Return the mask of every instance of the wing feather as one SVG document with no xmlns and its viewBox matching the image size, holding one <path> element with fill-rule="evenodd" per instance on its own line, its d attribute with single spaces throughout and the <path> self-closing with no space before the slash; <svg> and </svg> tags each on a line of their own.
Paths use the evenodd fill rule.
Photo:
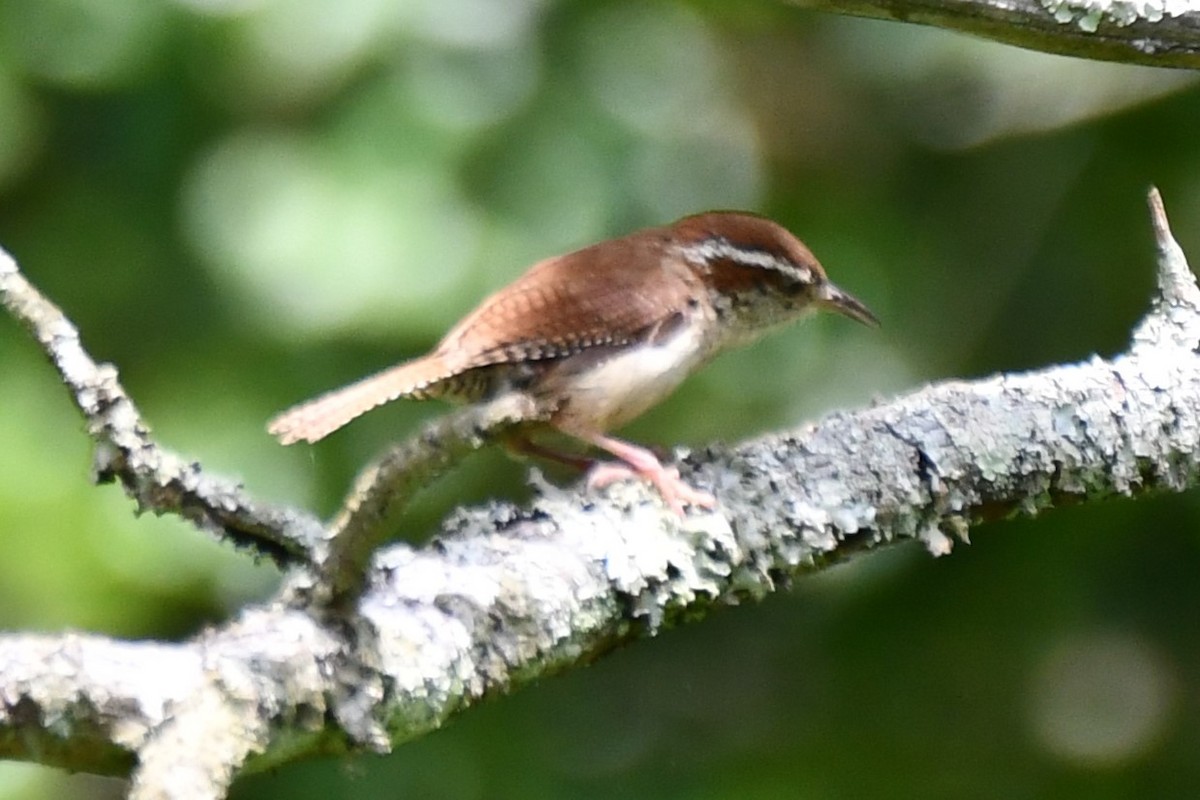
<svg viewBox="0 0 1200 800">
<path fill-rule="evenodd" d="M 593 347 L 618 346 L 638 341 L 688 306 L 690 273 L 652 240 L 653 250 L 662 256 L 648 262 L 645 251 L 649 231 L 637 237 L 627 237 L 538 262 L 512 284 L 483 301 L 479 307 L 450 331 L 435 350 L 456 372 L 493 364 L 559 358 Z"/>
</svg>

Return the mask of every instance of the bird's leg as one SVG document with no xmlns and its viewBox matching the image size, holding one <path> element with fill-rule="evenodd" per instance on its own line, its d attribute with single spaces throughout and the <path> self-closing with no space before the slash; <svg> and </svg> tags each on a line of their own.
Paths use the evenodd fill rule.
<svg viewBox="0 0 1200 800">
<path fill-rule="evenodd" d="M 591 469 L 587 480 L 589 488 L 602 488 L 617 481 L 635 477 L 649 481 L 658 491 L 666 503 L 681 517 L 685 515 L 684 506 L 691 505 L 707 509 L 713 508 L 718 504 L 714 496 L 691 486 L 682 480 L 676 467 L 666 466 L 649 450 L 627 442 L 601 434 L 575 434 L 586 441 L 618 457 L 624 464 L 609 462 L 598 463 Z"/>
<path fill-rule="evenodd" d="M 588 473 L 587 482 L 589 489 L 599 489 L 621 480 L 640 479 L 650 482 L 668 505 L 681 517 L 685 515 L 685 506 L 690 505 L 710 509 L 716 506 L 716 500 L 711 494 L 696 489 L 682 480 L 676 467 L 663 465 L 658 456 L 648 449 L 605 435 L 571 431 L 572 436 L 615 455 L 624 463 L 600 461 L 547 447 L 534 441 L 526 435 L 513 433 L 504 437 L 504 445 L 514 453 L 547 459 Z"/>
<path fill-rule="evenodd" d="M 533 456 L 553 461 L 583 471 L 591 469 L 597 462 L 593 459 L 553 449 L 537 443 L 527 436 L 515 433 L 504 437 L 504 445 L 511 451 L 519 455 Z"/>
</svg>

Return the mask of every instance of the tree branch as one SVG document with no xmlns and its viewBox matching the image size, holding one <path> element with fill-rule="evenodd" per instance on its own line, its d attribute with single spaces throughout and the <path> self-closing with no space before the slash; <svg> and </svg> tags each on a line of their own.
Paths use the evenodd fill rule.
<svg viewBox="0 0 1200 800">
<path fill-rule="evenodd" d="M 432 421 L 416 436 L 391 447 L 362 470 L 341 508 L 329 526 L 327 550 L 317 558 L 322 573 L 320 582 L 325 588 L 330 602 L 339 604 L 354 600 L 361 591 L 371 556 L 388 535 L 387 521 L 391 511 L 404 506 L 426 485 L 439 477 L 468 454 L 492 442 L 520 424 L 536 421 L 539 413 L 534 402 L 523 393 L 508 393 L 486 403 L 468 406 Z"/>
<path fill-rule="evenodd" d="M 791 0 L 792 4 L 806 8 L 867 17 L 917 23 L 964 32 L 1022 47 L 1063 55 L 1163 67 L 1200 68 L 1200 9 L 1185 0 L 1148 0 L 1139 3 L 1128 0 Z"/>
<path fill-rule="evenodd" d="M 1125 355 L 1027 373 L 934 385 L 871 409 L 831 415 L 810 426 L 729 448 L 707 448 L 684 459 L 690 479 L 717 494 L 717 512 L 679 519 L 640 483 L 618 484 L 599 497 L 547 487 L 527 509 L 501 504 L 458 512 L 426 547 L 391 546 L 375 554 L 356 603 L 335 609 L 315 603 L 322 574 L 300 558 L 279 597 L 191 640 L 177 644 L 135 644 L 85 636 L 0 636 L 0 757 L 34 759 L 76 768 L 122 774 L 133 766 L 133 798 L 220 798 L 233 777 L 308 755 L 364 748 L 381 751 L 430 731 L 486 696 L 506 692 L 678 621 L 700 619 L 710 607 L 762 598 L 791 578 L 870 549 L 915 537 L 934 553 L 946 553 L 976 522 L 1119 495 L 1182 490 L 1196 484 L 1200 441 L 1200 292 L 1170 233 L 1156 193 L 1151 200 L 1160 252 L 1159 294 Z M 7 305 L 15 284 L 13 267 L 0 270 Z M 304 517 L 285 510 L 262 524 Z M 73 371 L 61 368 L 70 387 L 80 382 Z"/>
<path fill-rule="evenodd" d="M 0 303 L 33 335 L 59 373 L 83 417 L 95 445 L 93 477 L 96 484 L 118 480 L 141 511 L 178 514 L 204 530 L 224 533 L 231 542 L 271 558 L 282 566 L 295 561 L 306 561 L 324 534 L 316 518 L 294 509 L 275 507 L 250 498 L 238 484 L 203 474 L 199 465 L 160 447 L 150 436 L 150 430 L 119 381 L 117 370 L 110 364 L 97 364 L 83 347 L 77 329 L 56 305 L 40 293 L 20 272 L 13 257 L 0 248 Z"/>
</svg>

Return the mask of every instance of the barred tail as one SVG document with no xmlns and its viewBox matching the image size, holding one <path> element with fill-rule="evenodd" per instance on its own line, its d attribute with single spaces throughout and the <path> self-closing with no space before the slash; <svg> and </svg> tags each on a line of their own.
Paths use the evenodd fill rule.
<svg viewBox="0 0 1200 800">
<path fill-rule="evenodd" d="M 390 368 L 352 384 L 286 410 L 268 423 L 267 430 L 286 446 L 298 441 L 315 442 L 327 436 L 373 408 L 404 396 L 414 394 L 445 377 L 445 367 L 440 358 L 430 356 Z"/>
</svg>

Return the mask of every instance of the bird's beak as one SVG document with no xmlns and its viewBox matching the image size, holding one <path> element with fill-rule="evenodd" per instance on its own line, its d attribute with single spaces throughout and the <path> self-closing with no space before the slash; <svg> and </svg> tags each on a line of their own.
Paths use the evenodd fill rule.
<svg viewBox="0 0 1200 800">
<path fill-rule="evenodd" d="M 817 302 L 823 307 L 842 314 L 870 327 L 879 327 L 880 323 L 877 317 L 858 299 L 829 282 L 825 282 L 820 288 L 816 297 Z"/>
</svg>

